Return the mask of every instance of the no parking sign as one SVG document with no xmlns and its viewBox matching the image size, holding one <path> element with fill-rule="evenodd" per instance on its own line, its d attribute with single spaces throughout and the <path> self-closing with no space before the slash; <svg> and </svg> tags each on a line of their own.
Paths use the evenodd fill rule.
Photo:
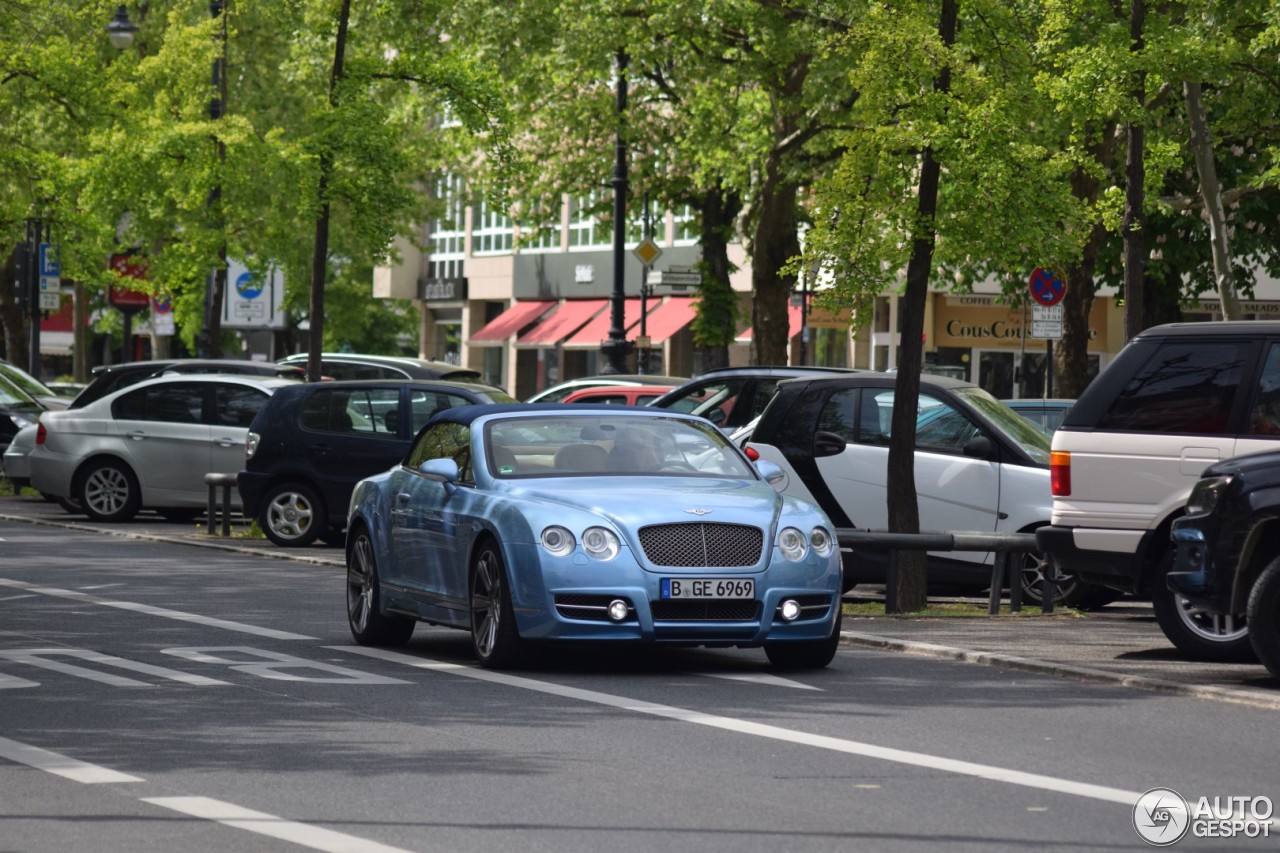
<svg viewBox="0 0 1280 853">
<path fill-rule="evenodd" d="M 1029 287 L 1031 296 L 1039 304 L 1045 306 L 1053 306 L 1061 301 L 1065 293 L 1065 282 L 1053 272 L 1041 268 L 1037 268 L 1031 273 Z"/>
</svg>

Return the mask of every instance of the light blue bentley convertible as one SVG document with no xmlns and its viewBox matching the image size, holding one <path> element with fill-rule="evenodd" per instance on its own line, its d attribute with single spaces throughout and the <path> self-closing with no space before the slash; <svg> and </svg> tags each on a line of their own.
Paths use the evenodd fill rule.
<svg viewBox="0 0 1280 853">
<path fill-rule="evenodd" d="M 818 507 L 781 493 L 766 479 L 784 476 L 771 462 L 756 467 L 720 431 L 702 418 L 643 408 L 551 405 L 469 405 L 441 411 L 419 432 L 401 465 L 357 484 L 351 503 L 347 544 L 347 606 L 351 632 L 360 644 L 397 646 L 407 644 L 417 621 L 468 629 L 480 664 L 494 668 L 518 666 L 529 643 L 549 641 L 603 642 L 762 647 L 777 668 L 826 667 L 839 644 L 841 563 L 833 527 Z"/>
</svg>

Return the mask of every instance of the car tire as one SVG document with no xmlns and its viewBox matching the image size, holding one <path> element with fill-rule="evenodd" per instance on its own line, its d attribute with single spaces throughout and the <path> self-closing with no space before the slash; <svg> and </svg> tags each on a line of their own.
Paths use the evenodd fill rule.
<svg viewBox="0 0 1280 853">
<path fill-rule="evenodd" d="M 141 507 L 140 488 L 136 477 L 126 464 L 115 461 L 100 461 L 91 464 L 79 478 L 76 498 L 80 510 L 95 521 L 113 523 L 130 521 L 137 513 Z"/>
<path fill-rule="evenodd" d="M 321 534 L 325 528 L 325 514 L 321 500 L 313 488 L 302 483 L 290 482 L 272 487 L 264 496 L 258 515 L 259 525 L 268 539 L 275 544 L 284 547 L 302 547 L 312 544 Z"/>
<path fill-rule="evenodd" d="M 503 561 L 498 544 L 493 539 L 487 539 L 478 546 L 469 575 L 469 592 L 471 632 L 474 652 L 481 666 L 492 669 L 511 668 L 520 665 L 524 656 L 523 645 L 516 625 Z"/>
<path fill-rule="evenodd" d="M 406 616 L 384 614 L 381 609 L 381 591 L 372 539 L 367 529 L 362 526 L 356 531 L 347 550 L 347 609 L 349 625 L 353 637 L 359 645 L 402 647 L 408 643 L 416 624 L 415 620 Z"/>
<path fill-rule="evenodd" d="M 1038 607 L 1043 603 L 1044 570 L 1046 561 L 1052 557 L 1038 558 L 1035 554 L 1024 554 L 1019 576 L 1021 587 L 1021 597 L 1023 604 Z M 1059 581 L 1055 584 L 1054 607 L 1077 608 L 1091 590 L 1091 586 L 1070 575 L 1063 575 L 1059 567 Z"/>
<path fill-rule="evenodd" d="M 1255 582 L 1249 595 L 1246 612 L 1251 645 L 1261 663 L 1275 676 L 1280 678 L 1280 556 L 1267 566 Z"/>
<path fill-rule="evenodd" d="M 1172 554 L 1167 552 L 1153 578 L 1150 592 L 1154 614 L 1165 636 L 1191 660 L 1210 662 L 1254 662 L 1256 658 L 1244 617 L 1240 615 L 1232 617 L 1194 611 L 1186 599 L 1169 589 L 1165 578 L 1172 565 Z"/>
<path fill-rule="evenodd" d="M 842 610 L 837 612 L 837 617 L 830 636 L 822 640 L 791 642 L 782 641 L 765 644 L 764 649 L 766 656 L 775 669 L 786 670 L 820 669 L 829 665 L 834 658 L 839 645 L 842 625 Z M 838 598 L 836 607 L 840 607 Z"/>
</svg>

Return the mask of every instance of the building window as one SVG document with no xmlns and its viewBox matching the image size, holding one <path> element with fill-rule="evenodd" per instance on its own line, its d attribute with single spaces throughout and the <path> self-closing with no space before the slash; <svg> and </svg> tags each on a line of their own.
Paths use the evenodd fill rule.
<svg viewBox="0 0 1280 853">
<path fill-rule="evenodd" d="M 514 231 L 511 219 L 503 212 L 495 208 L 487 199 L 482 198 L 473 205 L 472 249 L 474 253 L 494 253 L 511 252 L 513 243 Z"/>
<path fill-rule="evenodd" d="M 602 215 L 606 203 L 594 192 L 584 197 L 576 197 L 571 200 L 569 224 L 569 244 L 571 248 L 606 247 L 612 244 L 612 235 L 611 220 Z"/>
<path fill-rule="evenodd" d="M 430 243 L 427 278 L 433 280 L 463 277 L 463 262 L 465 255 L 465 198 L 462 177 L 445 174 L 436 179 L 433 197 L 439 206 L 440 216 L 430 224 Z"/>
<path fill-rule="evenodd" d="M 684 205 L 674 212 L 673 240 L 675 245 L 688 245 L 696 243 L 699 238 L 699 223 L 696 213 L 690 205 Z"/>
</svg>

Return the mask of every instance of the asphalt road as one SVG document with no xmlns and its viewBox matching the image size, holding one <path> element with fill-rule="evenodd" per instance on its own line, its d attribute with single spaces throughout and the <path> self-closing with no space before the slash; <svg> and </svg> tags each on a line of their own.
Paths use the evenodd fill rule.
<svg viewBox="0 0 1280 853">
<path fill-rule="evenodd" d="M 828 670 L 778 677 L 758 650 L 611 650 L 548 653 L 519 673 L 492 673 L 474 667 L 464 633 L 420 627 L 408 649 L 391 653 L 354 647 L 345 624 L 342 571 L 324 548 L 309 562 L 0 520 L 0 803 L 0 851 L 551 850 L 679 851 L 1141 849 L 1132 806 L 1143 791 L 1165 785 L 1187 796 L 1279 796 L 1275 710 L 846 645 Z M 1273 839 L 1183 839 L 1178 849 L 1275 850 Z"/>
</svg>

